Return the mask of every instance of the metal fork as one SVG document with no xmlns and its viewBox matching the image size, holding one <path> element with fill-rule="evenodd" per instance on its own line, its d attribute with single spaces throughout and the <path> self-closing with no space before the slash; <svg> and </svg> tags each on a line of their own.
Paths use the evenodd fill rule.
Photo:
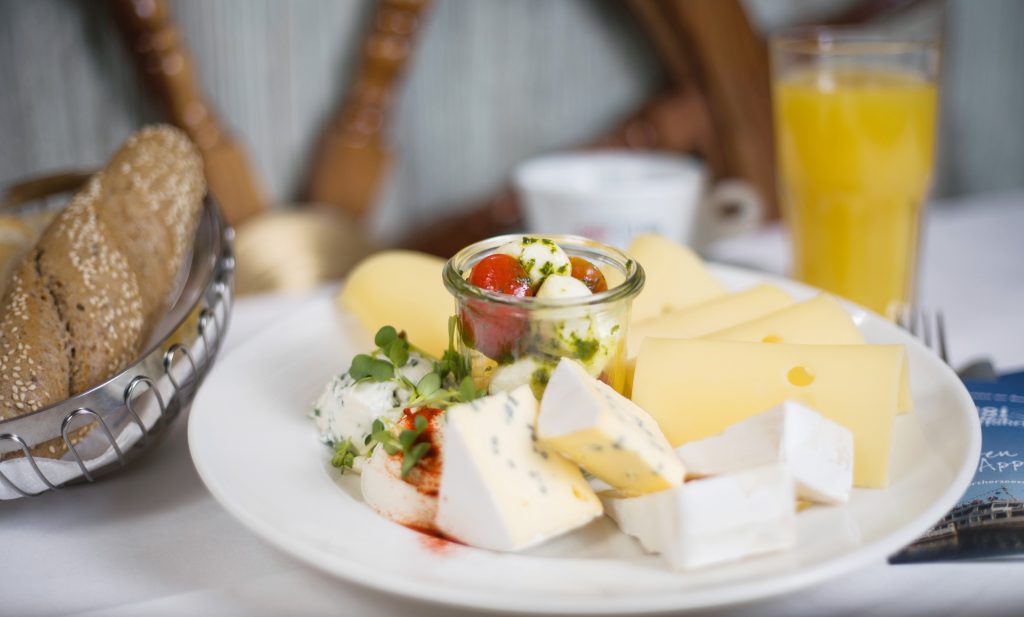
<svg viewBox="0 0 1024 617">
<path fill-rule="evenodd" d="M 897 319 L 897 324 L 907 330 L 922 341 L 925 346 L 933 350 L 945 363 L 949 364 L 949 357 L 943 313 L 938 310 L 932 311 L 922 308 L 913 309 L 908 307 L 900 313 Z"/>
</svg>

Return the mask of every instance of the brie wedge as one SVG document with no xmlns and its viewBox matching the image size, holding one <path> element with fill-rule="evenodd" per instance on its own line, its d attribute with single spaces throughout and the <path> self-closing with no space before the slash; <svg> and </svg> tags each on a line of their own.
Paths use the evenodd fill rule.
<svg viewBox="0 0 1024 617">
<path fill-rule="evenodd" d="M 637 538 L 647 551 L 661 554 L 674 569 L 693 569 L 736 560 L 753 555 L 789 548 L 795 543 L 795 504 L 792 478 L 784 466 L 776 464 L 689 482 L 675 488 L 640 496 L 626 497 L 614 492 L 602 493 L 601 498 L 608 514 L 624 532 Z"/>
<path fill-rule="evenodd" d="M 853 481 L 853 437 L 848 429 L 797 402 L 787 401 L 760 414 L 734 424 L 718 435 L 685 444 L 675 450 L 690 474 L 696 476 L 710 476 L 778 462 L 788 468 L 795 482 L 797 497 L 804 500 L 828 504 L 840 504 L 848 501 Z"/>
</svg>

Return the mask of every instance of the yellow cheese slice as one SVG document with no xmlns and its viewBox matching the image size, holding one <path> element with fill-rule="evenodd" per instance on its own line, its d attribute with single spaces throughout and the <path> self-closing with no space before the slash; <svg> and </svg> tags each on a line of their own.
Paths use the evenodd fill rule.
<svg viewBox="0 0 1024 617">
<path fill-rule="evenodd" d="M 760 284 L 753 287 L 724 295 L 690 307 L 631 324 L 628 336 L 627 357 L 635 358 L 643 339 L 650 337 L 669 338 L 696 338 L 794 304 L 792 297 L 778 287 L 768 284 Z"/>
<path fill-rule="evenodd" d="M 786 293 L 777 287 L 767 284 L 762 284 L 748 289 L 723 295 L 685 309 L 678 310 L 636 323 L 632 323 L 628 334 L 625 367 L 625 381 L 624 392 L 628 397 L 631 393 L 635 359 L 643 339 L 650 337 L 671 338 L 695 338 L 793 304 L 794 300 Z"/>
<path fill-rule="evenodd" d="M 706 339 L 746 342 L 847 345 L 864 344 L 865 339 L 839 301 L 827 294 L 820 294 L 814 298 L 764 315 L 743 323 L 706 335 Z M 911 411 L 913 406 L 909 382 L 909 369 L 906 362 L 901 372 L 898 411 L 902 412 Z"/>
<path fill-rule="evenodd" d="M 372 336 L 381 326 L 390 325 L 407 333 L 410 342 L 438 358 L 448 347 L 448 317 L 454 313 L 454 300 L 442 283 L 442 271 L 445 260 L 414 251 L 382 251 L 367 258 L 354 267 L 336 298 L 338 305 L 354 314 Z"/>
<path fill-rule="evenodd" d="M 725 428 L 787 400 L 799 401 L 849 429 L 854 437 L 854 485 L 861 487 L 879 488 L 887 485 L 893 419 L 895 414 L 904 349 L 898 345 L 797 345 L 649 338 L 644 341 L 637 362 L 632 399 L 656 419 L 673 447 L 722 432 Z"/>
<path fill-rule="evenodd" d="M 701 259 L 687 248 L 659 235 L 645 234 L 636 237 L 626 252 L 643 267 L 646 277 L 645 287 L 632 304 L 632 321 L 639 321 L 650 318 L 671 310 L 687 307 L 726 293 L 726 289 L 705 267 Z"/>
</svg>

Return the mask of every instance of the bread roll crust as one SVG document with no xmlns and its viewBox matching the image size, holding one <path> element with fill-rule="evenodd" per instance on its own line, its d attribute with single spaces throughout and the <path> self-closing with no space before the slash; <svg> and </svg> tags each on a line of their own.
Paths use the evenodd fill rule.
<svg viewBox="0 0 1024 617">
<path fill-rule="evenodd" d="M 125 255 L 112 243 L 110 230 L 99 219 L 97 212 L 102 176 L 95 176 L 83 192 L 79 193 L 46 231 L 37 246 L 39 271 L 54 300 L 56 309 L 69 335 L 68 355 L 70 376 L 69 393 L 78 393 L 103 380 L 131 362 L 138 349 L 144 330 L 143 310 L 137 277 L 131 269 Z"/>
<path fill-rule="evenodd" d="M 202 160 L 193 144 L 181 133 L 167 127 L 147 127 L 134 134 L 114 156 L 102 173 L 96 211 L 99 221 L 106 226 L 105 237 L 123 253 L 136 277 L 139 287 L 143 318 L 148 325 L 153 326 L 164 313 L 174 291 L 174 284 L 192 246 L 205 189 Z"/>
<path fill-rule="evenodd" d="M 24 414 L 66 398 L 69 384 L 68 338 L 65 326 L 58 314 L 54 300 L 39 274 L 36 256 L 33 252 L 22 260 L 11 279 L 0 316 L 0 421 Z"/>
</svg>

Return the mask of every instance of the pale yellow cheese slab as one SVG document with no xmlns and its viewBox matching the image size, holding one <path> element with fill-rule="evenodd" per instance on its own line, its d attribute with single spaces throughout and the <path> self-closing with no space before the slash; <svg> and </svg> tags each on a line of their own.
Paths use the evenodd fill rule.
<svg viewBox="0 0 1024 617">
<path fill-rule="evenodd" d="M 338 305 L 356 316 L 372 337 L 381 326 L 389 325 L 407 333 L 410 342 L 438 358 L 448 347 L 448 319 L 454 312 L 454 300 L 442 283 L 442 271 L 445 261 L 434 256 L 411 251 L 393 250 L 380 252 L 365 259 L 354 267 L 336 298 Z"/>
<path fill-rule="evenodd" d="M 726 288 L 709 272 L 700 258 L 687 248 L 657 234 L 646 234 L 635 237 L 626 252 L 643 267 L 646 275 L 645 287 L 633 303 L 631 317 L 634 322 L 657 316 L 665 312 L 693 305 L 726 293 Z"/>
<path fill-rule="evenodd" d="M 672 338 L 696 338 L 777 310 L 795 303 L 792 297 L 780 288 L 770 284 L 760 284 L 750 288 L 730 293 L 684 309 L 674 311 L 649 319 L 631 324 L 627 345 L 627 357 L 633 358 L 637 355 L 642 340 L 649 337 Z"/>
<path fill-rule="evenodd" d="M 854 438 L 854 485 L 878 489 L 887 485 L 893 421 L 905 351 L 900 345 L 800 345 L 647 338 L 640 348 L 633 387 L 633 400 L 655 418 L 673 447 L 717 434 L 729 426 L 789 399 L 801 402 L 851 430 Z M 814 377 L 806 384 L 808 374 Z"/>
<path fill-rule="evenodd" d="M 631 324 L 628 334 L 625 367 L 625 384 L 624 391 L 628 396 L 631 391 L 636 357 L 643 339 L 650 337 L 673 338 L 696 338 L 732 325 L 742 323 L 756 317 L 793 304 L 794 300 L 780 288 L 769 284 L 760 284 L 745 290 L 725 294 L 690 307 Z"/>
<path fill-rule="evenodd" d="M 866 343 L 865 339 L 839 301 L 829 294 L 820 294 L 813 298 L 764 315 L 743 323 L 714 332 L 703 337 L 707 339 L 746 342 L 848 345 Z M 906 361 L 901 372 L 898 412 L 906 412 L 913 409 L 909 379 L 909 368 Z"/>
</svg>

